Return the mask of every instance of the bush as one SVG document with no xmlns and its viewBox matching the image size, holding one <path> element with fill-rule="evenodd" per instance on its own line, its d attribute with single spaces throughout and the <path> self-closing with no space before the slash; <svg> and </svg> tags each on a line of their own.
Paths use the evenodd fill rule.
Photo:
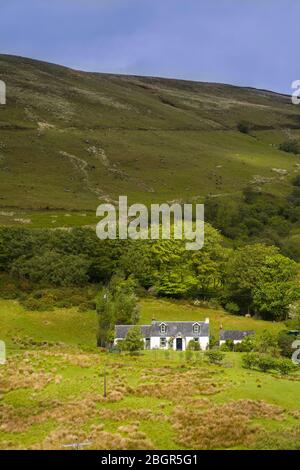
<svg viewBox="0 0 300 470">
<path fill-rule="evenodd" d="M 290 373 L 294 370 L 296 369 L 296 367 L 291 360 L 285 358 L 281 358 L 276 361 L 276 368 L 282 375 L 286 375 Z"/>
<path fill-rule="evenodd" d="M 240 310 L 239 306 L 235 303 L 234 302 L 230 302 L 226 304 L 225 309 L 227 311 L 230 313 L 234 314 L 238 314 L 240 311 Z"/>
<path fill-rule="evenodd" d="M 244 355 L 242 359 L 242 363 L 243 367 L 248 369 L 252 369 L 256 368 L 263 372 L 267 372 L 271 370 L 276 370 L 283 375 L 287 375 L 295 369 L 295 367 L 291 360 L 283 358 L 277 358 L 266 354 L 254 353 L 249 353 Z"/>
<path fill-rule="evenodd" d="M 128 332 L 125 339 L 117 346 L 121 346 L 122 350 L 130 352 L 131 354 L 138 353 L 139 351 L 144 349 L 144 342 L 142 337 L 140 328 L 137 325 L 136 327 L 132 327 Z"/>
<path fill-rule="evenodd" d="M 238 123 L 237 127 L 239 131 L 240 132 L 245 134 L 249 134 L 250 132 L 250 127 L 249 123 L 248 123 L 244 121 L 243 121 L 239 123 Z"/>
<path fill-rule="evenodd" d="M 242 357 L 242 366 L 247 369 L 253 369 L 257 366 L 258 360 L 258 355 L 255 353 L 248 353 Z"/>
<path fill-rule="evenodd" d="M 295 140 L 288 140 L 290 141 L 283 142 L 283 143 L 279 145 L 279 149 L 285 152 L 296 154 L 299 154 L 300 152 L 300 147 L 297 141 Z"/>
<path fill-rule="evenodd" d="M 87 274 L 90 263 L 85 257 L 74 255 L 63 255 L 53 251 L 49 251 L 42 254 L 34 256 L 28 259 L 24 256 L 19 258 L 13 263 L 11 271 L 14 276 L 21 279 L 28 279 L 34 283 L 52 286 L 62 287 L 73 286 L 78 286 L 86 284 L 88 280 L 88 274 Z"/>
<path fill-rule="evenodd" d="M 267 371 L 276 369 L 276 359 L 271 356 L 260 354 L 257 361 L 257 367 L 263 372 L 267 372 Z"/>
<path fill-rule="evenodd" d="M 213 350 L 205 352 L 205 356 L 211 364 L 221 364 L 224 358 L 225 358 L 225 354 L 223 353 L 219 350 Z"/>
<path fill-rule="evenodd" d="M 190 350 L 194 351 L 198 351 L 202 348 L 200 348 L 200 344 L 199 341 L 191 340 L 190 340 L 188 344 L 188 345 L 187 349 Z"/>
<path fill-rule="evenodd" d="M 292 347 L 293 342 L 297 339 L 294 335 L 292 335 L 288 334 L 288 330 L 282 330 L 278 335 L 278 344 L 280 349 L 280 353 L 284 356 L 290 358 L 291 358 L 292 354 L 293 354 L 294 350 Z"/>
<path fill-rule="evenodd" d="M 253 351 L 255 345 L 254 344 L 254 335 L 247 335 L 242 341 L 242 342 L 235 345 L 235 351 L 240 352 L 249 352 Z"/>
</svg>

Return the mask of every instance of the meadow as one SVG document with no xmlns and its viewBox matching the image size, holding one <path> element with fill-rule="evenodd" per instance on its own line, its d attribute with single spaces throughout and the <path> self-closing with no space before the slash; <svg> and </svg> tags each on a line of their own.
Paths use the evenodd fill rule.
<svg viewBox="0 0 300 470">
<path fill-rule="evenodd" d="M 300 377 L 298 373 L 285 377 L 275 374 L 242 369 L 240 353 L 227 353 L 222 366 L 210 365 L 202 352 L 144 351 L 139 356 L 103 352 L 95 347 L 96 317 L 95 312 L 80 312 L 76 309 L 59 309 L 49 312 L 27 312 L 15 301 L 1 300 L 0 305 L 0 324 L 1 338 L 7 342 L 7 364 L 0 369 L 0 449 L 59 449 L 66 444 L 89 441 L 91 449 L 252 449 L 256 448 L 299 449 L 300 427 Z M 212 331 L 217 332 L 221 321 L 227 328 L 265 329 L 264 322 L 244 317 L 235 317 L 220 311 L 178 302 L 143 298 L 141 302 L 141 323 L 150 322 L 153 316 L 167 320 L 211 318 Z M 282 328 L 282 324 L 269 324 L 274 332 Z M 107 382 L 107 396 L 104 398 L 104 375 Z"/>
</svg>

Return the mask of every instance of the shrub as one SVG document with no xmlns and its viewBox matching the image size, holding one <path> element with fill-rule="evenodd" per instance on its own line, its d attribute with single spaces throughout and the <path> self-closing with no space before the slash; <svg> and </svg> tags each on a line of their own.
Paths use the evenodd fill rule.
<svg viewBox="0 0 300 470">
<path fill-rule="evenodd" d="M 209 348 L 211 349 L 218 345 L 218 340 L 214 335 L 210 335 L 209 342 Z"/>
<path fill-rule="evenodd" d="M 13 263 L 11 271 L 14 276 L 21 279 L 28 279 L 34 283 L 40 283 L 45 285 L 66 287 L 69 286 L 78 286 L 86 284 L 88 280 L 88 276 L 87 273 L 90 263 L 84 256 L 70 255 L 63 255 L 53 251 L 49 251 L 39 255 L 34 256 L 28 259 L 24 256 L 19 258 Z"/>
<path fill-rule="evenodd" d="M 292 345 L 295 340 L 296 339 L 294 335 L 290 335 L 287 330 L 282 330 L 278 335 L 278 344 L 280 349 L 280 353 L 284 356 L 290 358 L 295 350 L 292 347 Z"/>
<path fill-rule="evenodd" d="M 227 342 L 223 343 L 220 347 L 219 350 L 223 352 L 230 352 L 230 350 L 226 343 Z"/>
<path fill-rule="evenodd" d="M 276 359 L 271 356 L 262 354 L 260 355 L 259 356 L 257 362 L 257 367 L 263 372 L 267 372 L 267 371 L 276 369 L 276 364 L 277 366 Z"/>
<path fill-rule="evenodd" d="M 240 311 L 240 310 L 239 306 L 235 303 L 234 302 L 230 302 L 226 304 L 225 309 L 227 311 L 230 313 L 234 314 L 238 314 Z"/>
<path fill-rule="evenodd" d="M 229 350 L 230 351 L 234 351 L 235 347 L 234 341 L 231 339 L 227 339 L 225 343 Z"/>
<path fill-rule="evenodd" d="M 120 345 L 122 349 L 122 350 L 130 352 L 132 354 L 137 353 L 141 350 L 144 349 L 144 344 L 140 329 L 137 325 L 136 327 L 132 327 L 128 332 L 126 336 L 125 340 L 122 341 Z"/>
<path fill-rule="evenodd" d="M 277 358 L 266 354 L 254 353 L 249 353 L 244 355 L 242 359 L 243 368 L 244 367 L 248 369 L 252 369 L 256 368 L 263 372 L 266 372 L 272 370 L 276 370 L 282 374 L 282 375 L 286 375 L 293 371 L 295 367 L 291 360 L 283 358 Z"/>
<path fill-rule="evenodd" d="M 219 350 L 210 350 L 212 351 L 207 351 L 205 352 L 205 356 L 211 364 L 221 364 L 225 356 L 226 355 Z"/>
<path fill-rule="evenodd" d="M 235 345 L 235 351 L 240 352 L 249 352 L 253 351 L 254 347 L 254 340 L 253 335 L 248 335 L 239 343 Z"/>
<path fill-rule="evenodd" d="M 276 368 L 282 375 L 286 375 L 293 371 L 296 367 L 290 359 L 282 358 L 276 360 Z"/>
<path fill-rule="evenodd" d="M 239 123 L 238 123 L 237 127 L 239 132 L 243 133 L 244 134 L 249 134 L 250 130 L 250 126 L 248 122 L 243 121 Z"/>
<path fill-rule="evenodd" d="M 279 145 L 279 149 L 285 152 L 296 154 L 299 154 L 300 152 L 300 147 L 297 141 L 295 140 L 290 140 L 285 142 L 284 142 Z"/>
<path fill-rule="evenodd" d="M 242 357 L 242 366 L 247 369 L 252 369 L 256 367 L 258 362 L 258 355 L 255 353 L 248 353 Z"/>
<path fill-rule="evenodd" d="M 191 340 L 190 340 L 188 344 L 188 345 L 187 349 L 190 350 L 195 351 L 199 351 L 200 349 L 200 345 L 199 341 Z"/>
</svg>

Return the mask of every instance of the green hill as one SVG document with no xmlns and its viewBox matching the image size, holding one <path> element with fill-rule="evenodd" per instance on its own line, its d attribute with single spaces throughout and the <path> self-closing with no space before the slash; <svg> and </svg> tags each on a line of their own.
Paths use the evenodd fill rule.
<svg viewBox="0 0 300 470">
<path fill-rule="evenodd" d="M 114 200 L 121 194 L 127 194 L 130 200 L 145 203 L 178 200 L 186 202 L 201 200 L 206 196 L 237 194 L 248 185 L 261 185 L 273 194 L 286 194 L 289 190 L 289 181 L 299 171 L 300 157 L 278 150 L 278 144 L 289 139 L 300 139 L 300 107 L 292 105 L 289 97 L 267 91 L 216 84 L 154 78 L 80 72 L 59 66 L 14 56 L 0 55 L 0 79 L 7 83 L 7 105 L 0 108 L 0 224 L 26 222 L 26 216 L 34 224 L 37 216 L 41 224 L 50 225 L 49 210 L 66 212 L 85 211 L 87 216 L 94 214 L 99 201 Z M 239 132 L 238 125 L 246 122 L 251 134 Z M 90 223 L 90 218 L 73 219 L 73 224 Z"/>
</svg>

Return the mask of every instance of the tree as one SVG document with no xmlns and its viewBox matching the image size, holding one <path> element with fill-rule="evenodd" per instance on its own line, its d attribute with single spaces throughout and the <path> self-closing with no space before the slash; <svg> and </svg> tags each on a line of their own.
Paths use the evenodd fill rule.
<svg viewBox="0 0 300 470">
<path fill-rule="evenodd" d="M 112 343 L 113 334 L 114 334 L 113 330 L 115 323 L 115 308 L 114 304 L 113 299 L 109 300 L 109 289 L 102 288 L 100 291 L 96 299 L 96 309 L 98 317 L 97 345 L 97 346 L 102 347 L 106 347 L 107 345 Z"/>
<path fill-rule="evenodd" d="M 259 244 L 254 244 L 237 249 L 229 260 L 226 267 L 224 301 L 227 299 L 236 303 L 240 306 L 241 310 L 246 312 L 252 309 L 271 319 L 279 320 L 286 317 L 289 305 L 295 297 L 296 293 L 294 281 L 297 270 L 297 266 L 295 262 L 280 254 L 276 247 Z"/>
<path fill-rule="evenodd" d="M 297 141 L 295 140 L 291 140 L 283 142 L 279 145 L 279 149 L 285 152 L 296 154 L 299 154 L 300 152 L 300 147 Z"/>
<path fill-rule="evenodd" d="M 86 284 L 88 280 L 88 271 L 90 263 L 84 256 L 78 255 L 63 255 L 53 251 L 47 251 L 39 255 L 34 256 L 30 258 L 23 256 L 14 261 L 12 265 L 11 272 L 14 276 L 25 279 L 28 279 L 33 282 L 45 285 L 64 287 L 73 286 L 80 286 Z"/>
<path fill-rule="evenodd" d="M 121 348 L 122 350 L 130 352 L 132 354 L 136 353 L 143 349 L 144 349 L 144 343 L 140 328 L 137 326 L 130 328 L 127 334 L 125 339 L 121 343 Z"/>
<path fill-rule="evenodd" d="M 204 246 L 201 250 L 193 251 L 187 251 L 185 245 L 187 240 L 159 240 L 152 243 L 151 250 L 153 261 L 153 274 L 154 284 L 157 292 L 161 295 L 176 297 L 192 296 L 198 294 L 206 295 L 210 289 L 220 288 L 224 274 L 225 261 L 228 255 L 228 251 L 222 245 L 222 237 L 215 229 L 208 224 L 205 224 L 205 242 Z"/>
<path fill-rule="evenodd" d="M 211 350 L 205 352 L 205 355 L 210 363 L 220 365 L 225 357 L 225 354 L 219 350 Z"/>
<path fill-rule="evenodd" d="M 235 345 L 235 350 L 238 352 L 250 352 L 254 350 L 255 344 L 254 335 L 248 335 L 239 343 Z"/>
<path fill-rule="evenodd" d="M 253 290 L 253 304 L 257 311 L 267 318 L 278 321 L 287 319 L 289 311 L 289 307 L 292 302 L 297 299 L 298 293 L 297 285 L 293 281 L 297 273 L 297 264 L 292 260 L 280 254 L 274 254 L 266 258 L 265 262 L 260 271 L 260 275 L 256 286 Z"/>
<path fill-rule="evenodd" d="M 253 292 L 253 303 L 254 307 L 265 319 L 269 319 L 277 321 L 286 320 L 288 316 L 289 306 L 297 297 L 297 291 L 295 285 L 290 282 L 282 282 L 278 283 L 274 282 L 260 282 Z"/>
<path fill-rule="evenodd" d="M 138 323 L 139 319 L 139 308 L 134 291 L 135 285 L 134 281 L 130 278 L 126 280 L 116 276 L 112 278 L 112 279 L 108 287 L 100 290 L 96 300 L 96 308 L 98 316 L 98 322 L 97 345 L 102 347 L 106 347 L 113 342 L 115 325 L 120 324 L 126 325 Z"/>
<path fill-rule="evenodd" d="M 277 336 L 273 334 L 269 331 L 265 330 L 255 337 L 254 342 L 254 350 L 260 353 L 266 353 L 276 355 L 280 354 L 279 353 L 278 343 L 277 340 Z"/>
<path fill-rule="evenodd" d="M 278 344 L 280 349 L 280 353 L 284 356 L 290 358 L 291 358 L 294 351 L 292 347 L 293 342 L 297 339 L 295 336 L 288 333 L 288 330 L 283 330 L 279 332 L 278 337 Z M 300 339 L 300 334 L 299 337 Z"/>
</svg>

